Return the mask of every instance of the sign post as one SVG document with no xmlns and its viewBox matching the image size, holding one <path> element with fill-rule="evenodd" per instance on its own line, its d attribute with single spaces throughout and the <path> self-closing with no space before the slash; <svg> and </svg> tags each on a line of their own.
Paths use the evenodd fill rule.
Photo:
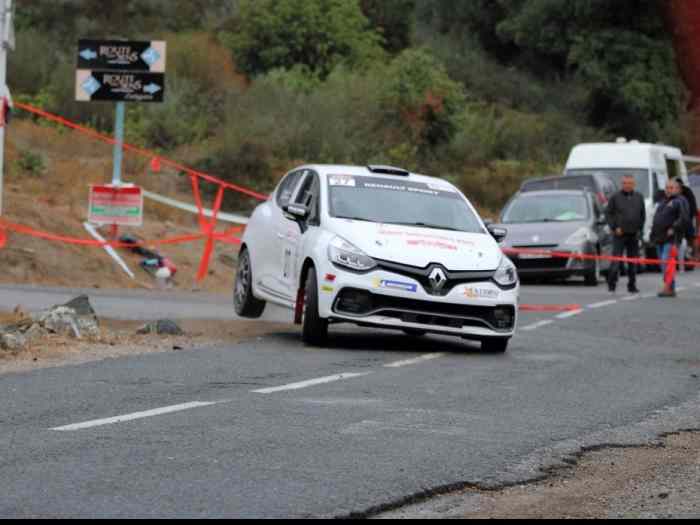
<svg viewBox="0 0 700 525">
<path fill-rule="evenodd" d="M 113 224 L 113 237 L 117 237 L 118 225 L 140 226 L 142 222 L 143 199 L 140 188 L 122 185 L 123 150 L 125 127 L 126 102 L 157 103 L 164 101 L 165 87 L 166 43 L 162 41 L 138 41 L 92 40 L 79 40 L 76 76 L 76 100 L 85 102 L 98 101 L 116 101 L 115 122 L 115 138 L 112 183 L 108 186 L 91 187 L 90 210 L 90 221 L 99 224 Z M 138 209 L 138 221 L 133 220 Z"/>
<path fill-rule="evenodd" d="M 0 109 L 3 113 L 2 118 L 3 122 L 0 126 L 0 217 L 3 212 L 3 194 L 4 160 L 5 132 L 6 125 L 4 113 L 7 105 L 10 105 L 10 93 L 7 84 L 7 53 L 8 49 L 14 49 L 13 0 L 0 0 Z"/>
<path fill-rule="evenodd" d="M 117 102 L 116 106 L 115 123 L 115 137 L 113 171 L 112 185 L 119 187 L 122 183 L 121 176 L 122 170 L 123 152 L 125 117 L 125 102 Z"/>
</svg>

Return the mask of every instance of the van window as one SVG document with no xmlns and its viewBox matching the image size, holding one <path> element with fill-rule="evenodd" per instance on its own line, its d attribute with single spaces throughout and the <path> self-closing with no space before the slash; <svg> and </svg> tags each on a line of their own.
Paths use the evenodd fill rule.
<svg viewBox="0 0 700 525">
<path fill-rule="evenodd" d="M 679 161 L 675 159 L 666 158 L 666 162 L 668 174 L 670 179 L 675 179 L 681 176 L 681 170 Z"/>
</svg>

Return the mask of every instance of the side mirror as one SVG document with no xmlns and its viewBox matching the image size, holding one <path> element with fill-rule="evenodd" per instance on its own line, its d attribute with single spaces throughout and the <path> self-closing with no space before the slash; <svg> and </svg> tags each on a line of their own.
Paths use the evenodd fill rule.
<svg viewBox="0 0 700 525">
<path fill-rule="evenodd" d="M 283 210 L 288 218 L 295 221 L 305 221 L 309 217 L 310 213 L 310 208 L 306 206 L 297 204 L 289 204 L 284 206 Z"/>
<path fill-rule="evenodd" d="M 486 227 L 489 228 L 493 225 L 495 221 L 493 219 L 489 218 L 484 218 L 483 221 Z"/>
<path fill-rule="evenodd" d="M 499 243 L 503 242 L 507 238 L 508 232 L 506 229 L 497 227 L 491 225 L 487 227 L 489 232 L 495 240 Z"/>
</svg>

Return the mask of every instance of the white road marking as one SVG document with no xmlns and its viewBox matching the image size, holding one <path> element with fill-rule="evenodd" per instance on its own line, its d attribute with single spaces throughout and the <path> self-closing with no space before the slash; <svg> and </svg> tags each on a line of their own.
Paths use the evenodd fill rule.
<svg viewBox="0 0 700 525">
<path fill-rule="evenodd" d="M 541 321 L 528 326 L 522 327 L 521 330 L 524 331 L 533 331 L 538 329 L 542 327 L 550 325 L 554 323 L 555 322 L 551 320 L 547 320 L 545 321 Z"/>
<path fill-rule="evenodd" d="M 613 305 L 618 303 L 618 301 L 616 300 L 607 300 L 609 301 L 605 301 L 588 305 L 587 306 L 586 308 L 591 309 L 597 309 Z"/>
<path fill-rule="evenodd" d="M 421 363 L 427 361 L 440 358 L 445 357 L 446 354 L 442 353 L 436 353 L 432 354 L 428 354 L 412 359 L 394 362 L 383 365 L 386 368 L 398 368 L 412 365 Z"/>
<path fill-rule="evenodd" d="M 75 431 L 102 426 L 126 422 L 151 417 L 198 408 L 219 404 L 224 401 L 216 402 L 193 402 L 129 414 L 103 419 L 95 420 L 53 428 L 54 431 Z"/>
<path fill-rule="evenodd" d="M 576 310 L 563 313 L 556 316 L 557 319 L 561 319 L 562 320 L 572 318 L 577 316 L 583 313 L 583 310 L 579 309 L 580 310 Z"/>
<path fill-rule="evenodd" d="M 360 377 L 372 374 L 372 372 L 367 372 L 363 373 L 345 373 L 309 380 L 276 387 L 273 387 L 251 391 L 252 393 L 263 394 L 269 394 L 283 391 L 296 390 L 323 384 L 331 383 L 337 381 Z"/>
<path fill-rule="evenodd" d="M 695 287 L 699 287 L 700 289 L 700 283 L 695 283 L 694 285 Z"/>
<path fill-rule="evenodd" d="M 676 291 L 680 292 L 687 291 L 688 288 L 686 287 L 680 287 L 676 289 L 678 290 Z"/>
<path fill-rule="evenodd" d="M 642 296 L 640 295 L 631 295 L 626 297 L 625 297 L 621 300 L 624 301 L 629 302 L 638 300 L 642 299 Z"/>
<path fill-rule="evenodd" d="M 645 294 L 641 296 L 643 297 L 641 298 L 646 299 L 653 298 L 657 297 L 657 294 Z"/>
</svg>

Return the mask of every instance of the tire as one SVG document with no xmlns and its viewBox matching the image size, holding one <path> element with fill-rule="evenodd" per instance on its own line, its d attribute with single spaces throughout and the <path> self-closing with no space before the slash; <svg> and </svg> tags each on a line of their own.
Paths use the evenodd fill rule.
<svg viewBox="0 0 700 525">
<path fill-rule="evenodd" d="M 407 335 L 415 337 L 421 337 L 426 336 L 427 332 L 423 330 L 413 329 L 403 329 L 403 332 Z"/>
<path fill-rule="evenodd" d="M 596 259 L 595 263 L 595 267 L 592 269 L 587 271 L 584 275 L 584 280 L 585 286 L 594 287 L 598 286 L 600 279 L 601 274 L 600 261 Z"/>
<path fill-rule="evenodd" d="M 320 317 L 318 305 L 319 301 L 319 295 L 318 282 L 315 268 L 311 267 L 309 271 L 305 286 L 305 295 L 303 321 L 302 338 L 304 343 L 311 346 L 323 346 L 327 343 L 328 337 L 328 320 L 324 319 Z"/>
<path fill-rule="evenodd" d="M 252 266 L 249 253 L 247 249 L 243 249 L 239 255 L 238 268 L 234 290 L 234 307 L 236 312 L 240 317 L 256 319 L 261 317 L 265 309 L 266 305 L 265 301 L 260 300 L 254 297 L 252 289 L 253 277 Z"/>
<path fill-rule="evenodd" d="M 492 353 L 506 353 L 511 338 L 490 338 L 488 339 L 483 339 L 481 342 L 481 348 L 483 352 Z"/>
</svg>

